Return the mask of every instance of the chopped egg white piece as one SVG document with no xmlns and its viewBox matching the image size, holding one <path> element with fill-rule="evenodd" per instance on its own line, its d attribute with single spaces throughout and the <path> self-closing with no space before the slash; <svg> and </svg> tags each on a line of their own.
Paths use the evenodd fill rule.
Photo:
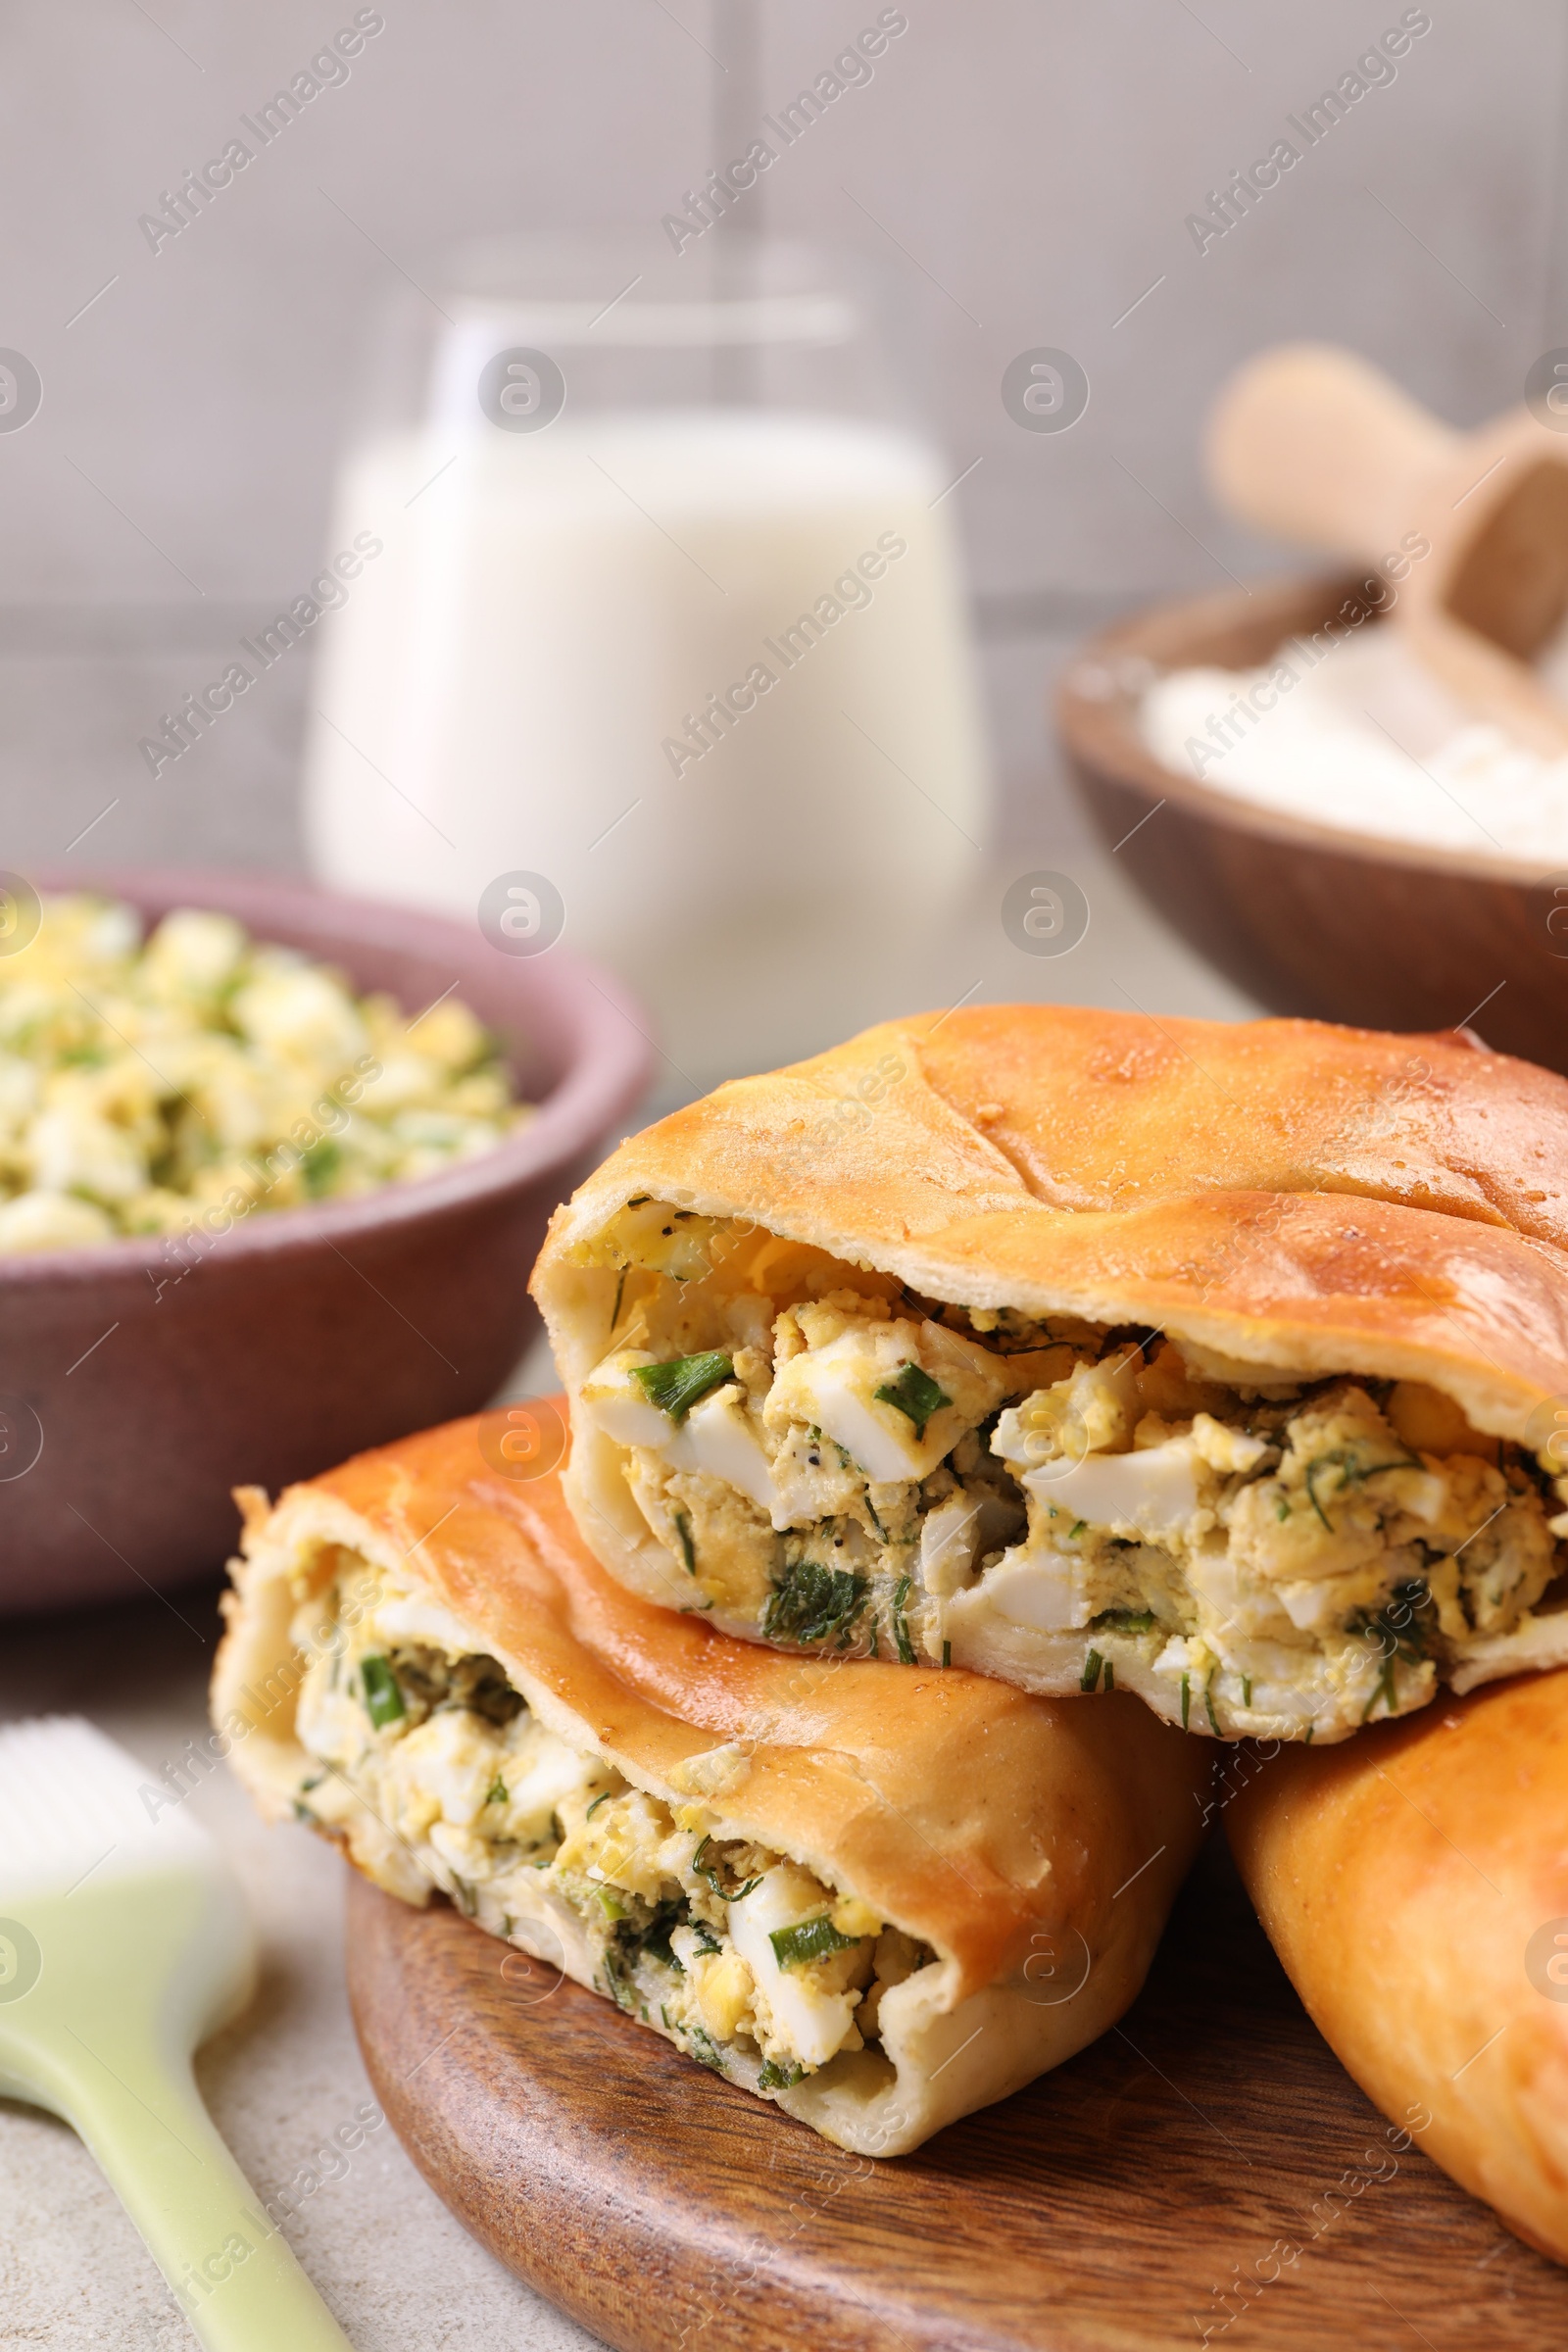
<svg viewBox="0 0 1568 2352">
<path fill-rule="evenodd" d="M 777 1500 L 768 1459 L 748 1419 L 740 1387 L 729 1383 L 695 1405 L 677 1430 L 662 1414 L 669 1433 L 662 1449 L 673 1467 L 700 1470 L 729 1482 L 765 1512 L 773 1512 Z"/>
<path fill-rule="evenodd" d="M 669 1468 L 708 1472 L 740 1490 L 764 1512 L 773 1512 L 778 1499 L 766 1453 L 748 1420 L 743 1390 L 730 1382 L 696 1402 L 679 1424 L 649 1397 L 633 1377 L 636 1368 L 659 1360 L 645 1350 L 626 1350 L 603 1364 L 584 1385 L 581 1400 L 595 1426 L 615 1444 L 659 1452 Z"/>
<path fill-rule="evenodd" d="M 177 909 L 167 915 L 146 947 L 142 967 L 151 989 L 161 997 L 175 1002 L 186 995 L 213 995 L 235 974 L 249 945 L 245 930 L 233 917 L 211 910 Z"/>
<path fill-rule="evenodd" d="M 751 1971 L 759 1998 L 769 2014 L 775 2032 L 804 2064 L 817 2068 L 844 2044 L 859 1994 L 822 1991 L 812 1984 L 812 1968 L 781 1968 L 771 1943 L 771 1934 L 821 1915 L 825 1909 L 821 1886 L 808 1874 L 786 1864 L 769 1872 L 744 1901 L 730 1905 L 729 1930 L 731 1940 Z"/>
<path fill-rule="evenodd" d="M 0 1251 L 17 1253 L 90 1246 L 113 1237 L 115 1229 L 101 1207 L 74 1196 L 29 1190 L 0 1202 Z"/>
<path fill-rule="evenodd" d="M 949 1621 L 956 1628 L 990 1610 L 1012 1624 L 1047 1632 L 1083 1628 L 1090 1622 L 1091 1610 L 1081 1562 L 1071 1555 L 1055 1550 L 1044 1543 L 1014 1546 L 990 1568 L 980 1586 L 955 1595 L 949 1606 Z"/>
<path fill-rule="evenodd" d="M 969 1581 L 979 1547 L 982 1512 L 980 1503 L 973 1502 L 961 1489 L 928 1513 L 922 1523 L 919 1551 L 920 1579 L 926 1591 L 940 1596 L 955 1593 Z"/>
<path fill-rule="evenodd" d="M 1022 1485 L 1075 1519 L 1108 1527 L 1116 1534 L 1157 1540 L 1187 1532 L 1199 1506 L 1199 1491 L 1193 1440 L 1179 1437 L 1159 1446 L 1118 1454 L 1093 1453 L 1076 1462 L 1060 1456 L 1025 1474 Z"/>
<path fill-rule="evenodd" d="M 632 1377 L 633 1368 L 654 1363 L 658 1358 L 645 1350 L 622 1350 L 600 1366 L 583 1385 L 580 1399 L 594 1425 L 617 1445 L 662 1449 L 674 1430 L 668 1416 L 651 1400 Z"/>
<path fill-rule="evenodd" d="M 111 1205 L 124 1203 L 145 1188 L 147 1177 L 144 1157 L 132 1136 L 79 1102 L 69 1098 L 34 1115 L 25 1137 L 25 1150 L 30 1158 L 34 1183 L 42 1192 L 79 1192 Z"/>
<path fill-rule="evenodd" d="M 235 1026 L 254 1042 L 279 1053 L 348 1066 L 367 1052 L 368 1035 L 354 1004 L 326 972 L 313 966 L 275 963 L 238 991 L 230 1007 Z"/>
<path fill-rule="evenodd" d="M 892 1382 L 908 1358 L 886 1331 L 873 1327 L 846 1332 L 821 1348 L 797 1354 L 778 1371 L 768 1401 L 769 1421 L 798 1420 L 820 1428 L 873 1482 L 922 1477 L 942 1459 L 942 1446 L 928 1437 L 923 1445 L 909 1416 L 874 1396 L 875 1388 Z"/>
<path fill-rule="evenodd" d="M 1264 1638 L 1289 1641 L 1292 1636 L 1292 1621 L 1274 1590 L 1241 1574 L 1222 1536 L 1194 1548 L 1187 1563 L 1188 1583 L 1206 1604 L 1213 1620 L 1244 1639 Z"/>
<path fill-rule="evenodd" d="M 1340 1627 L 1360 1596 L 1361 1577 L 1354 1574 L 1342 1578 L 1328 1577 L 1281 1583 L 1272 1588 L 1293 1625 L 1302 1632 L 1318 1635 L 1330 1634 Z"/>
</svg>

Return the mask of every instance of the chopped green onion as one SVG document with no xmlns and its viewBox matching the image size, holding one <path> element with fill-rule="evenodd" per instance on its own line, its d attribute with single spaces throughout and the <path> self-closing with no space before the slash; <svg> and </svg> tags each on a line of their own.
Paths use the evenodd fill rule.
<svg viewBox="0 0 1568 2352">
<path fill-rule="evenodd" d="M 696 1571 L 695 1552 L 689 1516 L 686 1511 L 677 1508 L 672 1511 L 672 1518 L 687 1572 L 695 1577 Z"/>
<path fill-rule="evenodd" d="M 824 1914 L 810 1920 L 770 1932 L 769 1940 L 780 1968 L 800 1967 L 840 1950 L 847 1949 L 863 1938 L 845 1936 L 835 1928 L 830 1917 Z"/>
<path fill-rule="evenodd" d="M 611 1949 L 606 1949 L 603 1955 L 603 1964 L 611 1995 L 618 2007 L 630 2014 L 634 2005 L 635 1995 L 619 1955 Z"/>
<path fill-rule="evenodd" d="M 700 2064 L 721 2075 L 725 2072 L 718 2049 L 709 2034 L 701 2027 L 687 2027 L 687 2031 L 692 2044 L 692 2054 Z"/>
<path fill-rule="evenodd" d="M 401 1690 L 388 1659 L 384 1655 L 372 1654 L 361 1660 L 361 1677 L 365 1707 L 372 1726 L 379 1729 L 405 1717 L 406 1710 Z"/>
<path fill-rule="evenodd" d="M 1243 1701 L 1244 1707 L 1250 1708 L 1251 1702 L 1251 1682 L 1250 1677 L 1242 1676 Z"/>
<path fill-rule="evenodd" d="M 612 1922 L 622 1921 L 627 1915 L 625 1908 L 615 1893 L 608 1886 L 596 1888 L 595 1897 L 601 1910 L 607 1919 Z"/>
<path fill-rule="evenodd" d="M 1205 1708 L 1211 1728 L 1216 1737 L 1221 1736 L 1220 1729 L 1213 1707 L 1211 1692 L 1216 1668 L 1211 1668 L 1205 1681 L 1203 1694 Z"/>
<path fill-rule="evenodd" d="M 484 1802 L 488 1805 L 494 1803 L 504 1803 L 508 1800 L 509 1792 L 504 1778 L 498 1773 L 488 1788 Z"/>
<path fill-rule="evenodd" d="M 692 1858 L 692 1870 L 719 1898 L 732 1902 L 743 1900 L 760 1882 L 760 1874 L 750 1879 L 739 1889 L 732 1891 L 721 1885 L 712 1865 L 704 1867 L 703 1856 L 710 1841 L 710 1834 L 704 1836 Z"/>
<path fill-rule="evenodd" d="M 1332 1532 L 1332 1526 L 1317 1496 L 1315 1481 L 1319 1471 L 1335 1467 L 1341 1471 L 1344 1486 L 1364 1482 L 1368 1479 L 1395 1469 L 1424 1467 L 1418 1456 L 1403 1457 L 1386 1463 L 1361 1466 L 1351 1448 L 1341 1447 L 1316 1457 L 1306 1466 L 1305 1481 L 1309 1497 L 1324 1527 Z"/>
<path fill-rule="evenodd" d="M 317 1199 L 327 1193 L 340 1165 L 342 1155 L 340 1146 L 332 1138 L 323 1138 L 304 1152 L 300 1164 L 306 1191 L 310 1198 Z"/>
<path fill-rule="evenodd" d="M 710 1350 L 650 1365 L 632 1367 L 632 1375 L 647 1396 L 678 1426 L 701 1398 L 735 1376 L 731 1356 L 719 1350 Z"/>
<path fill-rule="evenodd" d="M 614 1298 L 610 1329 L 612 1335 L 619 1321 L 627 1268 L 623 1265 L 619 1272 Z"/>
<path fill-rule="evenodd" d="M 951 1667 L 952 1651 L 951 1640 L 945 1640 L 943 1643 L 942 1658 L 943 1668 Z"/>
<path fill-rule="evenodd" d="M 1086 1530 L 1088 1522 L 1080 1517 L 1068 1531 L 1069 1540 L 1074 1540 Z"/>
<path fill-rule="evenodd" d="M 1189 1728 L 1190 1706 L 1190 1676 L 1185 1672 L 1181 1678 L 1181 1724 L 1185 1733 Z"/>
<path fill-rule="evenodd" d="M 1435 1613 L 1429 1588 L 1423 1579 L 1409 1579 L 1399 1585 L 1377 1612 L 1355 1611 L 1346 1621 L 1346 1630 L 1368 1641 L 1376 1640 L 1385 1657 L 1396 1655 L 1409 1664 L 1419 1664 L 1427 1657 L 1429 1637 L 1436 1629 L 1433 1621 Z"/>
<path fill-rule="evenodd" d="M 1115 1689 L 1113 1661 L 1107 1659 L 1105 1663 L 1103 1688 L 1105 1691 L 1110 1692 Z"/>
<path fill-rule="evenodd" d="M 869 1588 L 867 1580 L 847 1570 L 831 1570 L 816 1562 L 802 1559 L 789 1566 L 773 1586 L 760 1626 L 764 1642 L 785 1639 L 808 1644 L 823 1642 L 837 1632 L 847 1640 L 864 1608 Z"/>
<path fill-rule="evenodd" d="M 673 1951 L 670 1939 L 672 1931 L 682 1923 L 680 1914 L 685 1907 L 683 1903 L 666 1903 L 659 1906 L 654 1918 L 638 1938 L 638 1947 L 643 1955 L 651 1957 L 677 1975 L 685 1975 L 684 1967 Z"/>
<path fill-rule="evenodd" d="M 1088 1652 L 1081 1678 L 1080 1688 L 1083 1692 L 1090 1692 L 1096 1690 L 1102 1662 L 1101 1655 L 1098 1650 L 1091 1648 Z"/>
<path fill-rule="evenodd" d="M 1330 1455 L 1316 1458 L 1306 1466 L 1305 1483 L 1310 1502 L 1324 1528 L 1332 1533 L 1332 1525 L 1317 1495 L 1315 1481 L 1318 1470 L 1337 1465 L 1343 1467 L 1343 1458 Z"/>
<path fill-rule="evenodd" d="M 899 1409 L 914 1426 L 917 1439 L 923 1438 L 925 1426 L 937 1410 L 952 1403 L 952 1399 L 919 1365 L 911 1363 L 905 1366 L 893 1380 L 878 1387 L 874 1392 L 875 1398 Z"/>
<path fill-rule="evenodd" d="M 614 1792 L 608 1790 L 603 1792 L 590 1803 L 585 1812 L 584 1820 L 590 1819 L 595 1811 L 605 1803 L 611 1800 Z"/>
<path fill-rule="evenodd" d="M 1107 1610 L 1100 1613 L 1093 1621 L 1094 1629 L 1126 1634 L 1142 1633 L 1152 1629 L 1157 1621 L 1152 1611 Z"/>
<path fill-rule="evenodd" d="M 902 1611 L 910 1587 L 910 1578 L 906 1575 L 901 1579 L 895 1591 L 892 1605 L 894 1630 L 900 1661 L 907 1665 L 915 1664 L 915 1654 L 908 1635 L 906 1623 Z"/>
<path fill-rule="evenodd" d="M 765 2060 L 758 2076 L 758 2088 L 763 2090 L 792 2087 L 803 2079 L 805 2070 L 799 2063 L 792 2061 L 785 2067 L 780 2067 L 770 2060 Z"/>
<path fill-rule="evenodd" d="M 1281 1492 L 1276 1500 L 1276 1517 L 1281 1522 L 1287 1521 L 1291 1515 L 1292 1505 L 1289 1497 L 1285 1493 Z"/>
<path fill-rule="evenodd" d="M 1390 1652 L 1386 1658 L 1376 1685 L 1362 1716 L 1363 1723 L 1369 1719 L 1380 1697 L 1384 1699 L 1388 1716 L 1393 1717 L 1396 1707 L 1395 1663 L 1396 1652 Z"/>
</svg>

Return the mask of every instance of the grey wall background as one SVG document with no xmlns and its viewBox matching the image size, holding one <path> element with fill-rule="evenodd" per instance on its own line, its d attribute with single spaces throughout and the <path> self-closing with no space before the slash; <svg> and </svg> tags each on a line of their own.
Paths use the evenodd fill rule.
<svg viewBox="0 0 1568 2352">
<path fill-rule="evenodd" d="M 863 0 L 384 0 L 385 30 L 202 217 L 154 255 L 136 221 L 354 16 L 348 0 L 74 0 L 69 11 L 14 0 L 2 35 L 0 191 L 11 226 L 0 335 L 41 370 L 44 406 L 24 431 L 0 436 L 0 837 L 9 862 L 121 858 L 296 862 L 294 789 L 310 680 L 305 662 L 281 663 L 203 746 L 153 784 L 135 751 L 137 736 L 317 568 L 368 316 L 378 298 L 449 239 L 500 226 L 647 225 L 736 147 L 735 128 L 793 97 L 878 10 Z M 1271 1 L 907 0 L 908 30 L 764 181 L 767 226 L 862 248 L 900 272 L 925 340 L 930 393 L 956 471 L 979 461 L 957 493 L 1004 788 L 1004 838 L 1082 842 L 1055 770 L 1043 710 L 1053 671 L 1075 634 L 1124 605 L 1281 564 L 1210 511 L 1197 459 L 1200 419 L 1225 370 L 1263 341 L 1307 333 L 1353 342 L 1456 421 L 1472 422 L 1517 398 L 1530 360 L 1568 335 L 1560 248 L 1568 16 L 1548 0 L 1431 0 L 1431 30 L 1242 223 L 1200 256 L 1183 220 L 1403 14 L 1401 0 L 1321 0 L 1309 12 Z M 1025 434 L 1002 409 L 1000 375 L 1022 347 L 1064 345 L 1090 372 L 1092 406 L 1070 434 Z"/>
</svg>

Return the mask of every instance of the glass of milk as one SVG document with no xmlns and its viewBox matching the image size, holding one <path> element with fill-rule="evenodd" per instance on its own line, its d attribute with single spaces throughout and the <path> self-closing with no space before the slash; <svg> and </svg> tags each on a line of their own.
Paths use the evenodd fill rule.
<svg viewBox="0 0 1568 2352">
<path fill-rule="evenodd" d="M 468 248 L 389 313 L 339 485 L 331 550 L 345 553 L 343 600 L 319 634 L 304 804 L 311 863 L 326 884 L 478 919 L 507 953 L 548 947 L 558 937 L 618 970 L 651 1008 L 673 1091 L 816 1050 L 868 1021 L 920 1003 L 921 953 L 970 890 L 988 832 L 990 781 L 954 537 L 953 464 L 923 427 L 885 294 L 866 271 L 795 246 L 713 238 L 674 256 L 642 239 L 500 239 Z"/>
</svg>

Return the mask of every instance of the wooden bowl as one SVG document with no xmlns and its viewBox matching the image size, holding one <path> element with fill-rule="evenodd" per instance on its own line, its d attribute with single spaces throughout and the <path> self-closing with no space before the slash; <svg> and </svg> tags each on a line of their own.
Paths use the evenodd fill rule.
<svg viewBox="0 0 1568 2352">
<path fill-rule="evenodd" d="M 1568 871 L 1500 856 L 1395 843 L 1255 806 L 1162 766 L 1141 742 L 1136 707 L 1152 671 L 1210 665 L 1239 670 L 1263 663 L 1290 635 L 1314 631 L 1350 601 L 1371 613 L 1362 579 L 1281 583 L 1164 606 L 1101 632 L 1075 657 L 1058 693 L 1056 719 L 1077 784 L 1101 834 L 1160 914 L 1205 957 L 1275 1011 L 1396 1030 L 1436 1030 L 1473 1021 L 1491 1046 L 1568 1072 Z"/>
<path fill-rule="evenodd" d="M 234 1484 L 278 1487 L 414 1430 L 480 1407 L 512 1371 L 538 1323 L 524 1288 L 549 1216 L 643 1092 L 651 1053 L 642 1017 L 613 980 L 558 949 L 528 959 L 499 954 L 473 926 L 316 891 L 282 879 L 179 872 L 32 876 L 39 890 L 89 888 L 133 904 L 151 922 L 176 905 L 233 913 L 253 934 L 345 968 L 359 991 L 385 990 L 413 1013 L 453 988 L 503 1041 L 519 1097 L 540 1105 L 535 1118 L 490 1152 L 432 1176 L 352 1199 L 251 1213 L 200 1251 L 172 1250 L 162 1237 L 124 1238 L 83 1249 L 0 1257 L 0 1614 L 167 1590 L 219 1567 L 235 1540 Z"/>
</svg>

